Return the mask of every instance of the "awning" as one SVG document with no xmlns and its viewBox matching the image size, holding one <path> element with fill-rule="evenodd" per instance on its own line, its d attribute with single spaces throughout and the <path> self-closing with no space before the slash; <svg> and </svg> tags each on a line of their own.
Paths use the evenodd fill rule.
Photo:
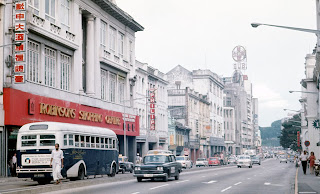
<svg viewBox="0 0 320 194">
<path fill-rule="evenodd" d="M 227 144 L 236 144 L 232 141 L 224 141 L 226 145 Z"/>
</svg>

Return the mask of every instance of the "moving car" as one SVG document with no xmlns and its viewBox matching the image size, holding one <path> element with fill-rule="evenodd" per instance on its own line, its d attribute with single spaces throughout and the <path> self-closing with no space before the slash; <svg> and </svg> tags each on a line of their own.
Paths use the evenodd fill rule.
<svg viewBox="0 0 320 194">
<path fill-rule="evenodd" d="M 183 169 L 184 168 L 192 168 L 192 163 L 188 156 L 176 156 L 176 158 L 177 162 L 181 163 Z"/>
<path fill-rule="evenodd" d="M 290 162 L 294 162 L 295 156 L 294 155 L 290 155 L 288 158 L 289 163 Z"/>
<path fill-rule="evenodd" d="M 208 165 L 211 166 L 216 166 L 221 165 L 220 162 L 220 158 L 216 157 L 210 157 L 208 161 Z"/>
<path fill-rule="evenodd" d="M 281 163 L 283 162 L 287 163 L 287 157 L 283 155 L 279 157 L 280 164 Z"/>
<path fill-rule="evenodd" d="M 134 169 L 134 164 L 131 162 L 129 162 L 127 157 L 125 156 L 123 156 L 120 154 L 118 159 L 119 163 L 119 172 L 122 172 L 124 174 L 125 172 L 129 172 L 132 173 Z"/>
<path fill-rule="evenodd" d="M 252 160 L 252 164 L 257 164 L 261 165 L 261 158 L 258 156 L 252 156 L 251 159 Z"/>
<path fill-rule="evenodd" d="M 132 176 L 136 177 L 138 182 L 141 182 L 143 178 L 144 179 L 148 179 L 155 180 L 155 178 L 159 178 L 166 182 L 170 177 L 174 177 L 176 179 L 174 180 L 179 180 L 179 176 L 181 171 L 182 171 L 182 164 L 176 161 L 176 157 L 173 155 L 171 151 L 159 150 L 151 150 L 153 151 L 149 151 L 147 155 L 143 158 L 143 162 L 141 165 L 137 165 L 134 170 L 134 175 Z"/>
<path fill-rule="evenodd" d="M 237 166 L 239 168 L 243 167 L 241 166 L 246 166 L 250 168 L 252 168 L 252 161 L 249 155 L 241 155 L 238 157 Z"/>
<path fill-rule="evenodd" d="M 228 158 L 228 164 L 236 164 L 237 162 L 237 161 L 236 157 L 231 156 L 231 157 Z"/>
<path fill-rule="evenodd" d="M 198 158 L 196 161 L 196 167 L 204 166 L 204 167 L 208 166 L 208 162 L 206 158 Z"/>
</svg>

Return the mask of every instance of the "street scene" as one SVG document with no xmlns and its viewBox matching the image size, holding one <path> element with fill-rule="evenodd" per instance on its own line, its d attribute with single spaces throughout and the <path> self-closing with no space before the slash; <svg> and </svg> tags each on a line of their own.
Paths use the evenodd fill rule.
<svg viewBox="0 0 320 194">
<path fill-rule="evenodd" d="M 320 10 L 319 0 L 305 2 L 298 0 L 241 1 L 183 0 L 150 1 L 146 0 L 0 0 L 0 193 L 127 193 L 131 194 L 148 193 L 234 193 L 238 194 L 282 193 L 287 194 L 320 193 L 320 107 L 319 103 L 320 63 Z"/>
</svg>

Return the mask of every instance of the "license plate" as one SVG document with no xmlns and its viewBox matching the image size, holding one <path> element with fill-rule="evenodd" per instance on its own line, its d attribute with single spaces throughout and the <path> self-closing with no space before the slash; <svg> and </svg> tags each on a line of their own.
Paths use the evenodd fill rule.
<svg viewBox="0 0 320 194">
<path fill-rule="evenodd" d="M 34 177 L 45 177 L 45 175 L 43 174 L 34 174 Z"/>
<path fill-rule="evenodd" d="M 153 177 L 153 174 L 144 174 L 144 177 Z"/>
</svg>

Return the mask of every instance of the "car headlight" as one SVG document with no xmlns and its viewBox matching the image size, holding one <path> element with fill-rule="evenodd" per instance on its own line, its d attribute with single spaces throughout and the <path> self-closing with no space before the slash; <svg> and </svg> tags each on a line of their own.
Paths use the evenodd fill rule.
<svg viewBox="0 0 320 194">
<path fill-rule="evenodd" d="M 141 168 L 139 167 L 135 167 L 135 170 L 141 170 Z"/>
<path fill-rule="evenodd" d="M 163 167 L 157 167 L 158 172 L 159 171 L 163 171 Z"/>
</svg>

